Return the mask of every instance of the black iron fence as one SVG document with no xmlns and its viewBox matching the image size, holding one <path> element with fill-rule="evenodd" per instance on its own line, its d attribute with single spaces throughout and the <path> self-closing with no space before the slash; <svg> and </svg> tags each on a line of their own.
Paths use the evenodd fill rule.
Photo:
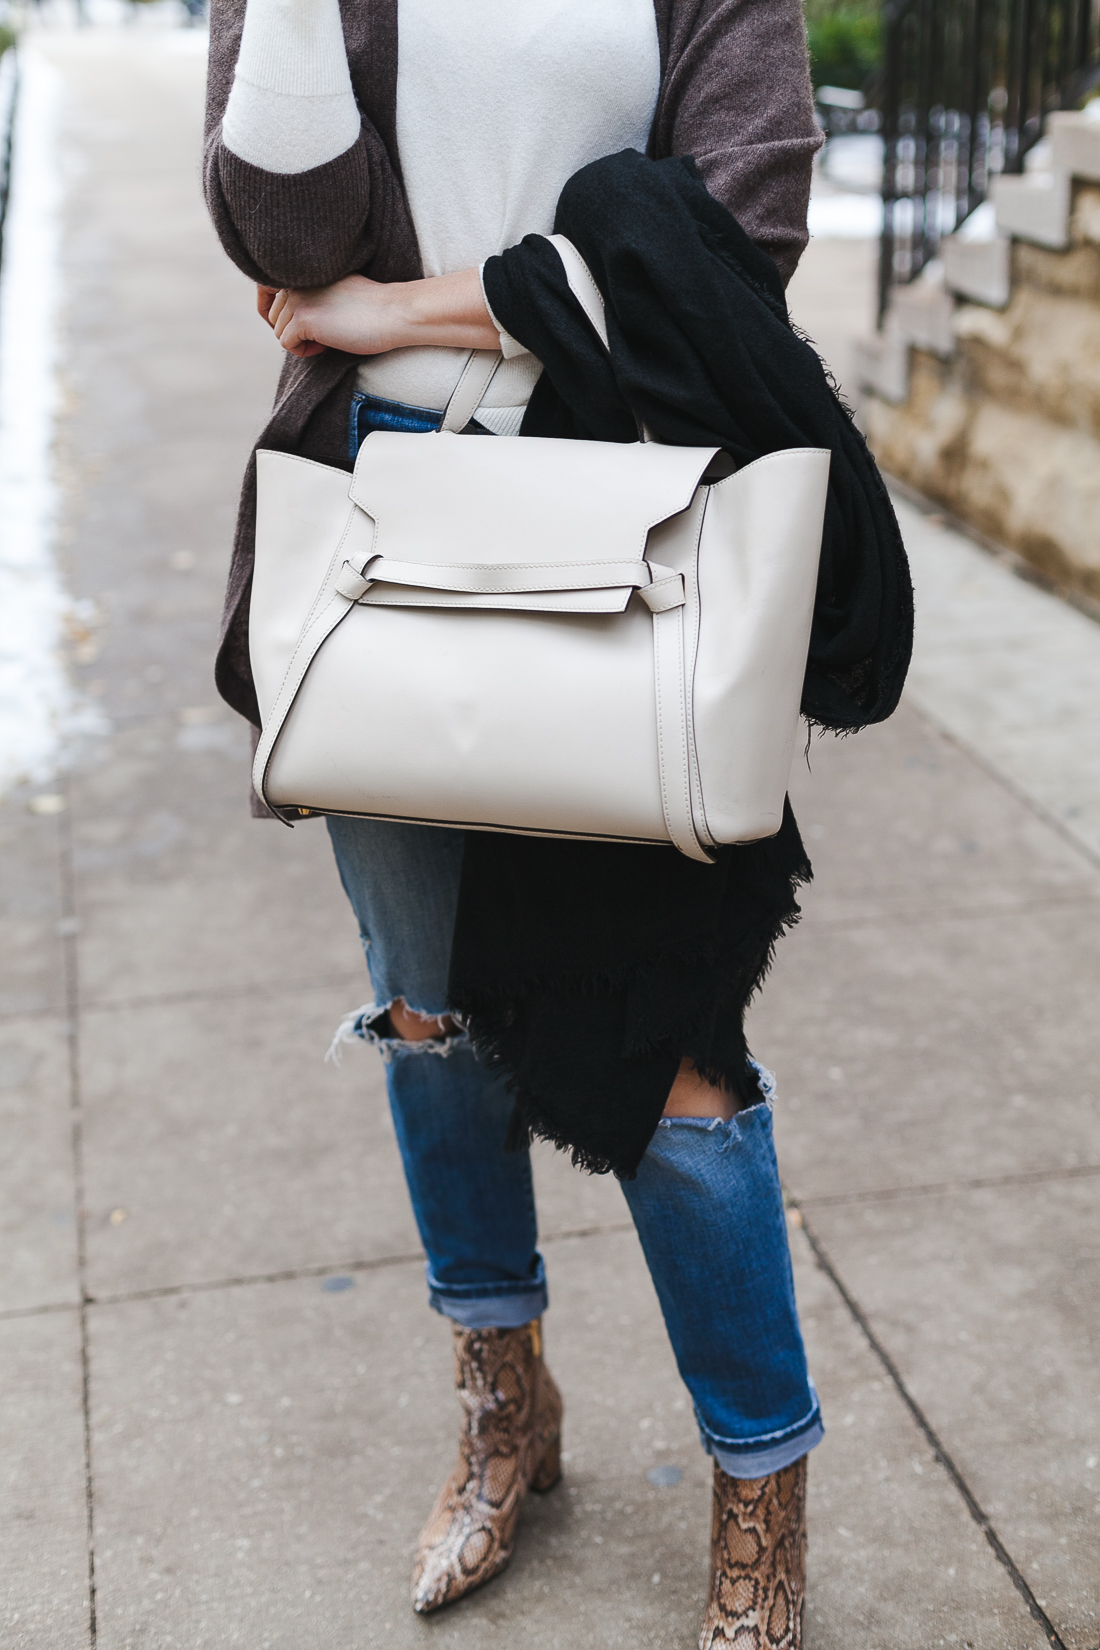
<svg viewBox="0 0 1100 1650">
<path fill-rule="evenodd" d="M 884 223 L 880 277 L 883 309 L 891 285 L 909 282 L 935 254 L 940 241 L 985 199 L 993 174 L 1021 170 L 1025 154 L 1041 136 L 1044 117 L 1052 110 L 1075 107 L 1100 80 L 1100 0 L 885 0 L 885 54 L 879 92 L 884 142 Z"/>
</svg>

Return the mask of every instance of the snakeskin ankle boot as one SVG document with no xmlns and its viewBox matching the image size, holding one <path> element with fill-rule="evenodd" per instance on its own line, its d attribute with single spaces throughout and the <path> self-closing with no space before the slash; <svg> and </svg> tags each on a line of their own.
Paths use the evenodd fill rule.
<svg viewBox="0 0 1100 1650">
<path fill-rule="evenodd" d="M 536 1320 L 518 1329 L 455 1330 L 456 1387 L 465 1415 L 457 1467 L 441 1490 L 420 1537 L 414 1570 L 413 1603 L 416 1611 L 425 1614 L 457 1599 L 499 1574 L 511 1557 L 520 1503 L 529 1488 L 545 1493 L 559 1481 L 562 1400 L 542 1360 L 540 1323 Z"/>
<path fill-rule="evenodd" d="M 700 1650 L 718 1650 L 729 1645 L 737 1650 L 801 1650 L 805 1584 L 806 1540 L 806 1457 L 765 1479 L 738 1480 L 714 1468 L 711 1586 L 708 1607 L 700 1639 Z"/>
</svg>

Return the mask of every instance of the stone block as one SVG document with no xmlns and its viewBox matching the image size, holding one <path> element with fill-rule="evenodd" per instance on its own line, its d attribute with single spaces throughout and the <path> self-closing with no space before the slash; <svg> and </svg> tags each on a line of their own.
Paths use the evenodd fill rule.
<svg viewBox="0 0 1100 1650">
<path fill-rule="evenodd" d="M 1047 131 L 1051 144 L 1052 161 L 1055 168 L 1073 176 L 1091 181 L 1100 181 L 1100 121 L 1080 112 L 1054 112 L 1047 120 Z"/>
<path fill-rule="evenodd" d="M 961 305 L 955 317 L 955 336 L 966 355 L 968 393 L 1025 413 L 1042 415 L 1054 424 L 1100 436 L 1100 306 L 1082 299 L 1021 288 L 1003 312 L 977 305 Z"/>
<path fill-rule="evenodd" d="M 1083 232 L 1083 214 L 1076 210 L 1070 227 L 1074 242 L 1069 249 L 1056 251 L 1018 240 L 1011 246 L 1011 287 L 1014 294 L 1026 288 L 1067 296 L 1083 298 L 1094 304 L 1100 304 L 1100 244 L 1086 244 L 1089 238 Z M 1096 222 L 1096 241 L 1100 243 L 1100 190 L 1091 190 L 1097 199 Z"/>
<path fill-rule="evenodd" d="M 1073 212 L 1071 222 L 1071 238 L 1075 247 L 1100 244 L 1100 189 L 1078 185 L 1074 191 Z"/>
<path fill-rule="evenodd" d="M 899 404 L 906 401 L 909 391 L 909 343 L 899 333 L 888 331 L 868 333 L 855 340 L 853 351 L 857 384 L 861 390 L 868 390 L 890 403 Z"/>
<path fill-rule="evenodd" d="M 909 344 L 942 357 L 948 357 L 954 353 L 955 343 L 953 329 L 955 298 L 940 284 L 918 279 L 909 285 L 896 288 L 891 296 L 886 332 L 897 334 Z"/>
<path fill-rule="evenodd" d="M 1010 297 L 1011 240 L 1002 234 L 987 240 L 971 240 L 954 234 L 942 242 L 940 251 L 945 270 L 945 283 L 950 292 L 979 303 L 996 308 L 1005 307 Z"/>
<path fill-rule="evenodd" d="M 997 227 L 1001 232 L 1056 249 L 1067 246 L 1068 240 L 1071 187 L 1070 173 L 1058 170 L 1029 172 L 1022 175 L 1001 175 L 993 180 L 991 194 L 995 205 Z"/>
<path fill-rule="evenodd" d="M 911 365 L 912 393 L 906 405 L 893 405 L 883 396 L 870 397 L 863 414 L 871 447 L 884 468 L 946 505 L 991 538 L 1015 550 L 1059 582 L 1090 595 L 1100 595 L 1100 442 L 1089 432 L 1054 423 L 1046 417 L 969 393 L 959 372 L 918 351 Z"/>
</svg>

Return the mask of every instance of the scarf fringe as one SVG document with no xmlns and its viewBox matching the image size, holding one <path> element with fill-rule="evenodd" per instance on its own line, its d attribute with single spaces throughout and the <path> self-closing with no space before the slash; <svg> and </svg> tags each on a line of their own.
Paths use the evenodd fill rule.
<svg viewBox="0 0 1100 1650">
<path fill-rule="evenodd" d="M 744 1013 L 773 966 L 778 940 L 800 921 L 801 914 L 794 892 L 811 881 L 813 868 L 805 857 L 789 874 L 789 905 L 766 926 L 741 941 L 756 963 L 748 980 L 736 981 L 736 967 L 723 975 L 715 964 L 713 947 L 680 948 L 622 970 L 585 975 L 527 978 L 521 988 L 500 986 L 478 994 L 478 1001 L 462 1005 L 453 994 L 448 1007 L 463 1017 L 476 1055 L 483 1064 L 502 1075 L 514 1102 L 503 1150 L 510 1152 L 524 1151 L 538 1138 L 569 1154 L 573 1166 L 591 1174 L 613 1174 L 621 1180 L 635 1179 L 638 1166 L 632 1159 L 586 1146 L 567 1134 L 552 1115 L 552 1099 L 541 1097 L 520 1081 L 503 1052 L 503 1034 L 513 1019 L 516 1000 L 546 992 L 592 996 L 626 988 L 644 971 L 655 975 L 692 963 L 709 963 L 721 980 L 714 995 L 721 996 L 721 983 L 738 986 L 727 1011 L 743 1022 Z M 695 1067 L 704 1081 L 737 1097 L 740 1111 L 760 1102 L 762 1092 L 758 1071 L 743 1041 L 735 1064 L 698 1060 Z M 689 1019 L 657 1029 L 651 1042 L 633 1053 L 654 1053 L 674 1042 L 689 1059 L 692 1039 L 711 1019 L 714 1003 L 708 1003 Z"/>
</svg>

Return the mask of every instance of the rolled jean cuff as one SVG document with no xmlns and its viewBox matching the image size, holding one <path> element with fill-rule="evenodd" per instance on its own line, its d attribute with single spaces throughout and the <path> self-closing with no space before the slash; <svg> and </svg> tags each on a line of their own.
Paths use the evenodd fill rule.
<svg viewBox="0 0 1100 1650">
<path fill-rule="evenodd" d="M 825 1431 L 815 1394 L 813 1409 L 807 1420 L 786 1432 L 782 1436 L 738 1443 L 732 1440 L 715 1438 L 699 1420 L 700 1439 L 706 1452 L 712 1455 L 723 1472 L 732 1477 L 745 1480 L 763 1478 L 779 1471 L 799 1460 L 822 1441 Z"/>
<path fill-rule="evenodd" d="M 543 1262 L 539 1255 L 537 1275 L 532 1279 L 514 1283 L 455 1285 L 440 1285 L 426 1266 L 430 1307 L 467 1329 L 518 1328 L 542 1315 L 548 1304 L 548 1289 Z"/>
</svg>

